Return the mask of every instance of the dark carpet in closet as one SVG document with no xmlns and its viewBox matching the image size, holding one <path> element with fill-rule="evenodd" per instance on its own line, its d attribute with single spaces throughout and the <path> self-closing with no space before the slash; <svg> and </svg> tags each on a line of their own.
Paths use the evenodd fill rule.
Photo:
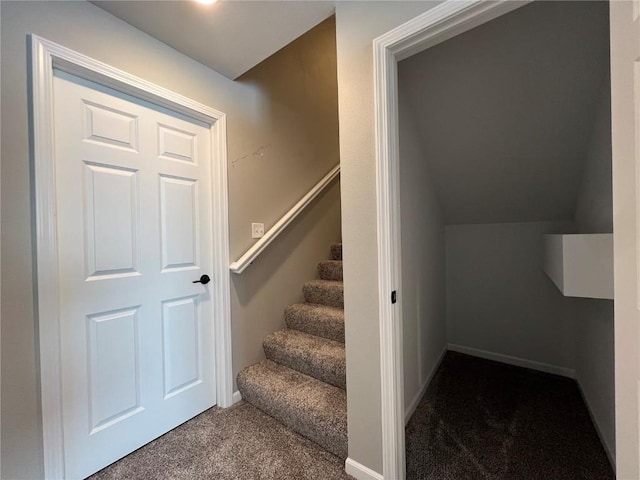
<svg viewBox="0 0 640 480">
<path fill-rule="evenodd" d="M 575 479 L 596 480 L 614 479 L 613 472 L 575 381 L 557 376 L 477 358 L 448 351 L 426 393 L 406 427 L 407 479 L 460 480 L 571 480 Z"/>
</svg>

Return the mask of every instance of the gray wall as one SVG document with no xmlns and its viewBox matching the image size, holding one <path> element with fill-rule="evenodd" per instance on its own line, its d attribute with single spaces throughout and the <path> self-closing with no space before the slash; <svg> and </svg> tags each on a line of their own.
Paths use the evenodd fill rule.
<svg viewBox="0 0 640 480">
<path fill-rule="evenodd" d="M 599 100 L 595 118 L 592 125 L 591 135 L 587 145 L 581 182 L 576 204 L 574 218 L 580 233 L 613 233 L 612 171 L 611 156 L 611 90 L 609 74 L 602 83 L 599 95 Z"/>
<path fill-rule="evenodd" d="M 575 299 L 576 319 L 576 372 L 578 381 L 595 423 L 611 459 L 615 462 L 615 403 L 614 380 L 614 304 L 613 300 Z M 585 166 L 575 216 L 575 220 L 579 233 L 609 233 L 613 231 L 611 132 L 611 111 L 610 82 L 608 76 L 602 84 L 599 106 L 586 156 Z"/>
<path fill-rule="evenodd" d="M 447 326 L 449 343 L 524 359 L 571 370 L 575 369 L 575 328 L 571 305 L 542 270 L 543 258 L 543 233 L 571 233 L 574 228 L 572 221 L 467 225 L 446 226 L 447 302 Z"/>
<path fill-rule="evenodd" d="M 230 206 L 230 238 L 232 261 L 251 245 L 250 222 L 263 221 L 267 229 L 337 162 L 336 117 L 312 102 L 294 109 L 280 98 L 273 98 L 277 89 L 267 74 L 246 82 L 233 82 L 88 3 L 82 2 L 9 2 L 1 1 L 2 165 L 1 260 L 3 281 L 1 286 L 2 344 L 2 414 L 1 457 L 3 479 L 38 478 L 42 476 L 41 423 L 38 388 L 36 321 L 34 314 L 34 302 L 27 115 L 26 34 L 34 33 L 225 112 L 228 117 L 228 135 Z M 273 245 L 240 277 L 233 277 L 232 293 L 233 372 L 259 358 L 262 333 L 280 324 L 283 306 L 299 299 L 301 283 L 313 276 L 317 259 L 327 257 L 329 243 L 339 239 L 340 223 L 338 186 L 334 187 L 314 204 L 311 211 Z M 296 65 L 305 73 L 290 75 L 290 88 L 303 98 L 302 90 L 313 96 L 318 88 L 335 88 L 335 58 L 320 52 L 309 52 L 309 59 L 295 49 L 289 54 L 300 59 Z M 305 122 L 311 111 L 330 122 L 322 128 L 317 121 Z M 323 72 L 309 66 L 315 61 L 325 61 Z M 325 87 L 314 83 L 327 80 Z M 329 92 L 322 97 L 329 102 Z"/>
<path fill-rule="evenodd" d="M 602 78 L 607 68 L 608 36 L 607 1 L 535 1 L 400 62 L 399 76 L 413 96 L 412 104 L 425 155 L 430 161 L 447 224 L 501 223 L 564 220 L 573 216 L 584 160 L 584 154 L 592 128 Z"/>
<path fill-rule="evenodd" d="M 378 277 L 376 239 L 376 208 L 373 64 L 372 43 L 373 39 L 434 6 L 437 2 L 372 2 L 342 1 L 336 3 L 336 24 L 338 67 L 342 218 L 344 253 L 345 305 L 347 362 L 347 382 L 350 393 L 347 400 L 348 417 L 349 457 L 375 471 L 382 472 L 380 380 L 380 354 L 378 305 Z"/>
<path fill-rule="evenodd" d="M 402 308 L 404 387 L 405 413 L 415 407 L 425 386 L 447 346 L 445 280 L 445 254 L 444 227 L 441 208 L 428 164 L 425 159 L 410 107 L 411 98 L 399 83 L 399 103 L 401 208 L 401 223 L 403 231 L 411 233 L 401 237 L 402 284 L 400 290 L 400 301 Z"/>
</svg>

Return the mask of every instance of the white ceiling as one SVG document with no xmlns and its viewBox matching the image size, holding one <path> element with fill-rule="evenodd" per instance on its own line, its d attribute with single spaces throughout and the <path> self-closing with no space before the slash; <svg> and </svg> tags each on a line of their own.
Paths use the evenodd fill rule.
<svg viewBox="0 0 640 480">
<path fill-rule="evenodd" d="M 137 28 L 231 79 L 236 78 L 334 13 L 334 2 L 309 0 L 287 1 L 219 1 L 211 5 L 205 5 L 192 1 L 139 0 L 119 1 L 96 0 L 92 3 Z"/>
<path fill-rule="evenodd" d="M 408 95 L 421 138 L 424 156 L 430 164 L 447 224 L 490 223 L 569 219 L 574 215 L 588 143 L 594 123 L 595 109 L 608 65 L 608 6 L 606 2 L 569 2 L 535 2 L 401 62 L 399 69 L 400 88 Z"/>
</svg>

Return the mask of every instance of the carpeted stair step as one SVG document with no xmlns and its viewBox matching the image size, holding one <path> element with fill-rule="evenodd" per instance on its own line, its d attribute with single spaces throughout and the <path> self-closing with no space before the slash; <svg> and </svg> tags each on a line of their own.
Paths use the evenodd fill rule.
<svg viewBox="0 0 640 480">
<path fill-rule="evenodd" d="M 343 260 L 342 253 L 342 243 L 339 243 L 331 245 L 330 250 L 331 248 L 331 259 L 333 260 L 337 260 L 341 261 Z"/>
<path fill-rule="evenodd" d="M 325 449 L 343 459 L 347 458 L 347 437 L 346 394 L 344 390 L 330 385 L 269 360 L 265 360 L 246 368 L 239 373 L 237 381 L 242 398 L 298 433 L 317 443 Z"/>
<path fill-rule="evenodd" d="M 321 337 L 344 343 L 345 326 L 344 325 L 344 310 L 339 308 L 331 307 L 323 305 L 309 304 L 295 304 L 285 308 L 284 317 L 287 327 Z"/>
<path fill-rule="evenodd" d="M 343 281 L 343 274 L 342 261 L 332 260 L 323 261 L 318 264 L 318 272 L 321 279 L 328 280 Z"/>
<path fill-rule="evenodd" d="M 304 284 L 303 289 L 304 298 L 306 303 L 312 303 L 339 308 L 343 308 L 344 304 L 343 282 L 324 280 L 314 280 Z"/>
<path fill-rule="evenodd" d="M 263 346 L 267 359 L 288 367 L 340 388 L 346 389 L 346 372 L 345 349 L 344 344 L 291 329 L 285 329 L 273 333 L 265 337 L 263 341 Z"/>
</svg>

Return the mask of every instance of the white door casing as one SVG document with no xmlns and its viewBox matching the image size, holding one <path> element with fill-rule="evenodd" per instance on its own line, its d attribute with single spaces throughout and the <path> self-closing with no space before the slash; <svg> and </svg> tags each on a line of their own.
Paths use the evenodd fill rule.
<svg viewBox="0 0 640 480">
<path fill-rule="evenodd" d="M 39 326 L 45 478 L 81 477 L 100 464 L 147 441 L 210 406 L 215 398 L 221 407 L 232 404 L 230 340 L 225 118 L 222 113 L 37 37 L 31 35 L 33 122 L 33 155 L 37 269 L 37 305 Z M 190 283 L 205 272 L 214 279 L 207 287 Z M 75 460 L 90 450 L 97 463 L 92 467 Z M 53 126 L 59 121 L 74 125 L 68 138 Z M 74 84 L 65 73 L 54 79 L 54 70 L 81 77 Z M 57 160 L 53 147 L 76 163 Z M 86 439 L 77 451 L 71 445 L 84 435 Z M 151 112 L 155 117 L 153 123 L 141 120 Z M 54 110 L 54 100 L 60 93 L 60 108 Z M 135 433 L 124 433 L 130 423 Z M 118 344 L 117 352 L 108 347 Z"/>
<path fill-rule="evenodd" d="M 616 473 L 618 480 L 640 479 L 640 261 L 640 1 L 610 1 L 612 144 L 614 255 L 615 404 L 616 430 Z"/>
<path fill-rule="evenodd" d="M 212 269 L 211 209 L 210 132 L 205 125 L 96 84 L 56 70 L 54 81 L 55 156 L 64 432 L 66 475 L 70 478 L 84 478 L 216 404 L 211 286 L 191 283 Z"/>
</svg>

